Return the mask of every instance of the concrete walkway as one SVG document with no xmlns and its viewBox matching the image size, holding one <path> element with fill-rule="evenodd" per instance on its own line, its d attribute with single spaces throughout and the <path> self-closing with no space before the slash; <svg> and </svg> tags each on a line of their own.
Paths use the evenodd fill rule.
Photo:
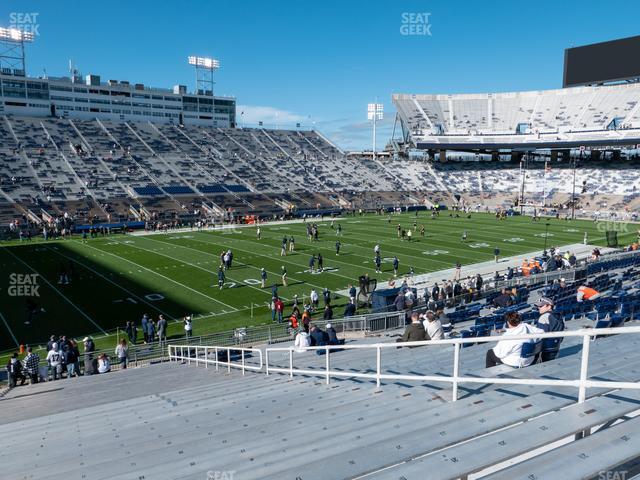
<svg viewBox="0 0 640 480">
<path fill-rule="evenodd" d="M 530 259 L 542 254 L 541 250 L 536 251 L 530 252 L 509 257 L 500 258 L 498 263 L 492 260 L 470 265 L 463 265 L 461 269 L 461 278 L 463 279 L 469 276 L 482 275 L 485 279 L 489 277 L 492 279 L 496 271 L 504 272 L 510 267 L 520 267 L 524 259 Z M 446 280 L 453 280 L 455 272 L 455 265 L 451 268 L 413 276 L 413 286 L 419 289 L 427 286 L 431 286 L 436 282 L 440 283 Z M 563 253 L 567 251 L 571 252 L 580 260 L 584 259 L 590 256 L 591 252 L 597 246 L 593 245 L 575 244 L 560 246 L 559 249 Z M 377 290 L 389 288 L 388 281 L 378 281 Z M 602 253 L 606 253 L 618 250 L 616 248 L 598 247 Z M 401 285 L 403 277 L 399 276 L 396 280 L 396 285 Z M 348 290 L 341 290 L 336 293 L 347 296 Z"/>
</svg>

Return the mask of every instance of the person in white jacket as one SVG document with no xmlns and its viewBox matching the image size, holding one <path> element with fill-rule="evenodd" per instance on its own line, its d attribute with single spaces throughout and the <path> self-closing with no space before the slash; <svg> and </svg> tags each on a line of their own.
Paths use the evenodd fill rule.
<svg viewBox="0 0 640 480">
<path fill-rule="evenodd" d="M 530 340 L 511 340 L 505 339 L 499 341 L 493 348 L 488 350 L 486 356 L 486 369 L 501 364 L 505 364 L 514 367 L 527 366 L 532 363 L 533 358 L 521 359 L 522 344 Z M 502 337 L 541 333 L 546 333 L 541 329 L 521 322 L 521 316 L 516 312 L 511 312 L 506 315 L 506 323 L 505 321 L 506 330 Z"/>
<path fill-rule="evenodd" d="M 303 330 L 300 330 L 296 336 L 294 344 L 294 348 L 296 352 L 301 353 L 305 351 L 303 347 L 307 347 L 311 345 L 311 340 L 309 334 Z"/>
<path fill-rule="evenodd" d="M 430 310 L 423 316 L 423 324 L 428 336 L 429 340 L 440 340 L 444 339 L 444 335 L 441 323 L 439 319 L 437 319 L 435 313 Z"/>
</svg>

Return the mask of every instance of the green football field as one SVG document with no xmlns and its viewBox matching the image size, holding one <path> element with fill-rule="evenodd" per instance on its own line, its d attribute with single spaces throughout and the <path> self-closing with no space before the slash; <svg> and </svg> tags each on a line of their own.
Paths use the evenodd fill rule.
<svg viewBox="0 0 640 480">
<path fill-rule="evenodd" d="M 116 327 L 123 328 L 129 319 L 138 322 L 145 311 L 154 318 L 163 313 L 170 321 L 169 336 L 183 334 L 181 319 L 184 315 L 194 314 L 194 336 L 270 322 L 271 284 L 280 282 L 281 266 L 288 270 L 289 285 L 277 287 L 280 295 L 288 305 L 294 295 L 308 298 L 312 288 L 316 288 L 321 297 L 325 286 L 333 292 L 344 289 L 364 272 L 382 282 L 392 277 L 391 258 L 398 255 L 401 274 L 413 267 L 416 274 L 452 268 L 458 260 L 464 265 L 491 259 L 496 245 L 504 256 L 543 250 L 545 238 L 545 221 L 533 222 L 527 217 L 512 217 L 500 222 L 489 214 L 473 214 L 471 219 L 450 217 L 447 211 L 434 220 L 424 211 L 417 217 L 418 229 L 411 242 L 397 240 L 396 224 L 412 229 L 416 214 L 393 215 L 389 224 L 387 216 L 370 215 L 337 219 L 342 225 L 340 256 L 335 255 L 336 232 L 330 228 L 330 220 L 319 221 L 320 237 L 318 242 L 308 242 L 304 223 L 262 225 L 262 239 L 257 241 L 255 227 L 210 231 L 194 231 L 143 236 L 120 235 L 91 239 L 85 244 L 78 238 L 60 241 L 0 244 L 0 350 L 5 351 L 19 344 L 43 344 L 52 333 L 80 338 L 89 333 L 98 339 L 98 346 L 110 347 L 116 341 L 112 335 Z M 604 244 L 604 235 L 593 221 L 551 220 L 548 230 L 548 246 L 582 243 L 585 231 L 591 244 Z M 218 290 L 216 274 L 221 250 L 234 251 L 233 267 L 227 272 L 224 290 Z M 280 244 L 284 235 L 295 237 L 296 253 L 280 257 Z M 324 273 L 311 273 L 308 269 L 310 255 L 319 253 L 324 257 Z M 380 243 L 384 273 L 375 274 L 373 246 Z M 620 244 L 635 240 L 634 228 L 619 236 Z M 72 276 L 70 284 L 58 284 L 58 275 L 63 269 Z M 267 289 L 260 289 L 260 268 L 268 272 Z M 336 317 L 341 316 L 345 298 L 334 299 Z M 426 227 L 426 236 L 421 238 L 419 232 L 421 223 Z M 469 241 L 463 243 L 460 236 L 466 229 Z M 44 310 L 29 316 L 29 310 Z"/>
</svg>

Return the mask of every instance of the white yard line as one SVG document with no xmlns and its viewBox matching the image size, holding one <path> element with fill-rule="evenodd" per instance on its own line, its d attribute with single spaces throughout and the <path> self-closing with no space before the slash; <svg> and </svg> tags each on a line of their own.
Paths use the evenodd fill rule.
<svg viewBox="0 0 640 480">
<path fill-rule="evenodd" d="M 104 250 L 85 244 L 86 246 L 102 253 L 107 254 L 120 259 L 145 270 L 153 274 L 161 277 L 192 292 L 202 296 L 219 304 L 229 308 L 233 311 L 227 313 L 230 313 L 237 311 L 238 310 L 225 303 L 206 294 L 174 280 L 159 273 L 155 271 L 137 263 L 108 251 Z M 128 244 L 124 244 L 116 242 L 124 246 L 128 246 Z"/>
<path fill-rule="evenodd" d="M 309 268 L 308 265 L 285 260 L 289 255 L 284 257 L 261 254 L 254 251 L 239 248 L 234 246 L 235 250 L 246 252 L 258 256 L 263 257 L 275 262 L 279 261 L 300 268 L 304 271 Z M 347 279 L 351 283 L 355 280 L 350 277 L 334 272 L 327 270 L 323 274 L 327 274 L 341 277 Z M 348 263 L 335 260 L 332 258 L 326 257 L 324 258 L 328 261 L 344 264 L 357 269 L 359 266 Z M 190 240 L 211 245 L 217 244 L 221 246 L 221 242 L 212 242 L 194 239 L 190 239 Z M 251 240 L 247 240 L 235 238 L 234 240 L 237 241 L 251 242 Z M 255 243 L 253 243 L 254 247 Z M 302 252 L 295 252 L 298 253 Z"/>
<path fill-rule="evenodd" d="M 81 266 L 99 276 L 103 279 L 127 293 L 129 295 L 137 299 L 165 316 L 169 319 L 174 320 L 175 318 L 171 315 L 165 312 L 153 304 L 119 284 L 115 282 L 91 267 L 76 259 L 59 252 L 49 247 L 45 247 L 49 250 L 80 265 Z"/>
<path fill-rule="evenodd" d="M 3 322 L 6 328 L 17 346 L 19 347 L 19 343 L 13 332 L 5 318 L 0 311 L 0 318 Z"/>
<path fill-rule="evenodd" d="M 144 248 L 139 246 L 134 243 L 130 243 L 126 245 L 151 253 L 165 257 L 201 270 L 213 276 L 216 274 L 214 269 L 209 270 L 200 266 L 160 252 Z M 241 284 L 267 295 L 271 298 L 271 292 L 254 286 L 228 276 L 225 273 L 225 277 L 237 284 Z M 170 245 L 176 247 L 189 249 L 190 247 L 162 242 L 148 237 L 147 240 L 155 241 L 166 245 Z M 191 249 L 201 254 L 208 254 L 206 253 L 195 249 Z M 280 296 L 281 299 L 287 301 L 290 299 Z"/>
<path fill-rule="evenodd" d="M 61 292 L 43 276 L 36 270 L 17 256 L 11 252 L 7 247 L 1 247 L 5 250 L 13 257 L 32 271 L 32 272 L 37 274 L 46 284 L 63 298 L 67 302 L 95 326 L 99 330 L 106 335 L 106 331 L 98 324 L 87 314 L 81 309 L 73 302 Z"/>
<path fill-rule="evenodd" d="M 148 240 L 152 240 L 167 245 L 188 249 L 200 254 L 211 255 L 218 258 L 215 254 L 207 252 L 180 244 L 176 244 L 154 239 L 148 238 Z M 302 282 L 310 286 L 322 290 L 325 288 L 296 278 L 292 276 L 287 275 L 287 279 L 294 282 Z M 274 257 L 270 257 L 234 247 L 235 250 L 251 253 L 263 257 L 267 257 L 275 261 Z M 260 271 L 260 268 L 249 264 L 238 262 L 238 264 L 244 266 Z M 213 245 L 213 243 L 193 238 L 188 240 L 190 240 L 209 245 Z M 266 272 L 276 276 L 277 278 L 281 277 L 281 273 L 265 270 Z M 301 265 L 300 268 L 304 268 Z"/>
</svg>

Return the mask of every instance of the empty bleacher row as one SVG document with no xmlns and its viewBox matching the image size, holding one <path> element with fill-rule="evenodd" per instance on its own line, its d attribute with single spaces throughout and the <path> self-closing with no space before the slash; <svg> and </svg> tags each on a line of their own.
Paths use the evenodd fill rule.
<svg viewBox="0 0 640 480">
<path fill-rule="evenodd" d="M 576 385 L 555 386 L 475 384 L 461 383 L 458 402 L 451 402 L 451 385 L 445 382 L 384 380 L 381 389 L 375 389 L 375 380 L 348 377 L 349 373 L 375 373 L 376 358 L 373 350 L 357 349 L 332 353 L 330 367 L 348 374 L 324 383 L 325 357 L 310 352 L 295 353 L 295 367 L 318 371 L 314 375 L 241 374 L 236 370 L 171 363 L 14 389 L 0 401 L 0 456 L 3 478 L 46 479 L 52 470 L 68 479 L 195 479 L 224 474 L 243 479 L 264 478 L 319 480 L 328 478 L 433 479 L 464 478 L 469 475 L 492 478 L 590 478 L 640 457 L 637 414 L 640 409 L 639 390 L 617 390 L 610 387 L 588 388 L 585 403 L 577 403 Z M 478 344 L 460 351 L 460 377 L 575 379 L 580 373 L 582 338 L 567 336 L 557 359 L 518 370 L 504 366 L 482 369 L 489 344 Z M 588 304 L 599 311 L 607 302 L 607 313 L 623 313 L 626 326 L 638 325 L 640 274 L 634 258 L 623 258 L 600 263 L 589 271 L 592 284 L 605 293 L 600 300 Z M 640 382 L 640 334 L 622 334 L 598 338 L 590 343 L 588 377 L 601 381 Z M 382 356 L 382 374 L 452 375 L 453 345 L 434 345 L 420 348 L 386 348 Z M 570 331 L 597 326 L 584 309 L 572 314 L 566 307 L 575 305 L 575 286 L 556 285 L 522 292 L 514 309 L 525 313 L 534 297 L 543 294 L 554 297 Z M 505 311 L 488 311 L 484 301 L 468 305 L 458 324 L 464 327 Z M 360 345 L 394 342 L 393 332 L 354 341 Z M 288 365 L 288 352 L 271 353 L 269 365 Z M 549 448 L 561 440 L 566 444 Z"/>
<path fill-rule="evenodd" d="M 229 129 L 161 124 L 1 116 L 0 121 L 0 209 L 3 223 L 27 212 L 38 218 L 68 212 L 86 220 L 93 218 L 109 221 L 140 220 L 139 216 L 172 218 L 185 212 L 220 215 L 227 211 L 262 215 L 284 213 L 292 206 L 300 212 L 322 209 L 351 208 L 449 203 L 457 193 L 469 204 L 502 205 L 512 203 L 522 184 L 519 167 L 512 162 L 456 161 L 430 163 L 420 159 L 391 157 L 374 160 L 364 155 L 345 155 L 316 132 L 256 129 Z M 593 161 L 582 165 L 576 172 L 576 184 L 582 205 L 598 204 L 620 209 L 640 204 L 640 175 L 635 160 L 612 168 L 610 163 Z M 525 200 L 537 198 L 544 192 L 548 204 L 567 202 L 573 190 L 573 172 L 566 163 L 559 162 L 545 171 L 543 162 L 531 163 L 525 179 Z"/>
<path fill-rule="evenodd" d="M 455 403 L 448 401 L 446 384 L 413 382 L 385 382 L 379 391 L 370 382 L 335 378 L 329 386 L 313 378 L 214 372 L 212 368 L 165 364 L 61 382 L 31 386 L 29 394 L 18 388 L 1 401 L 4 415 L 0 421 L 2 474 L 10 478 L 45 478 L 53 468 L 67 479 L 204 478 L 208 472 L 234 472 L 235 478 L 266 478 L 297 479 L 352 478 L 367 474 L 375 478 L 456 478 L 494 466 L 583 431 L 622 418 L 640 409 L 640 398 L 630 390 L 589 389 L 586 403 L 577 405 L 575 387 L 495 386 L 487 384 L 463 388 L 463 396 Z M 597 339 L 590 348 L 590 376 L 602 380 L 639 382 L 640 376 L 639 337 L 630 335 Z M 611 430 L 605 429 L 564 448 L 576 448 L 584 440 L 591 446 L 590 460 L 577 458 L 580 470 L 597 467 L 596 473 L 640 454 L 635 438 L 637 421 L 627 420 Z M 580 365 L 579 345 L 571 344 L 559 359 L 519 370 L 481 369 L 486 348 L 479 346 L 462 351 L 461 374 L 478 376 L 497 375 L 519 378 L 568 378 L 578 373 Z M 451 348 L 387 349 L 384 354 L 385 373 L 420 372 L 451 374 Z M 354 372 L 369 367 L 376 361 L 364 351 L 345 351 L 333 356 L 334 363 Z M 548 468 L 548 459 L 553 457 L 561 478 L 579 478 L 554 450 L 538 457 L 538 468 Z M 634 447 L 610 451 L 604 444 L 628 434 Z M 319 361 L 315 353 L 296 354 L 296 364 Z M 377 343 L 394 339 L 376 338 Z"/>
<path fill-rule="evenodd" d="M 109 212 L 124 218 L 130 213 L 125 205 L 119 212 L 110 206 L 112 202 L 146 207 L 148 203 L 167 203 L 177 210 L 205 205 L 219 212 L 236 206 L 256 214 L 260 206 L 275 212 L 286 210 L 287 203 L 299 208 L 334 208 L 349 203 L 340 197 L 340 192 L 361 192 L 371 190 L 390 192 L 410 190 L 420 184 L 406 182 L 394 175 L 382 164 L 363 157 L 346 156 L 315 131 L 302 131 L 254 129 L 229 129 L 91 120 L 80 120 L 2 116 L 0 120 L 0 189 L 2 200 L 30 210 L 39 216 L 41 210 L 53 214 L 63 211 L 69 202 L 83 202 L 91 214 L 104 217 Z M 215 195 L 220 203 L 212 201 Z"/>
<path fill-rule="evenodd" d="M 616 133 L 607 131 L 613 123 L 614 128 L 635 129 L 640 127 L 640 117 L 637 106 L 640 95 L 640 87 L 635 84 L 578 87 L 539 91 L 445 95 L 421 95 L 397 94 L 393 96 L 393 101 L 405 123 L 414 134 L 420 137 L 439 136 L 470 136 L 476 141 L 491 142 L 504 135 L 527 135 L 539 139 L 548 133 L 559 140 L 571 135 L 586 131 L 591 135 L 609 135 L 616 139 Z M 478 136 L 495 138 L 485 138 L 479 141 Z M 517 130 L 524 125 L 527 130 Z"/>
</svg>

